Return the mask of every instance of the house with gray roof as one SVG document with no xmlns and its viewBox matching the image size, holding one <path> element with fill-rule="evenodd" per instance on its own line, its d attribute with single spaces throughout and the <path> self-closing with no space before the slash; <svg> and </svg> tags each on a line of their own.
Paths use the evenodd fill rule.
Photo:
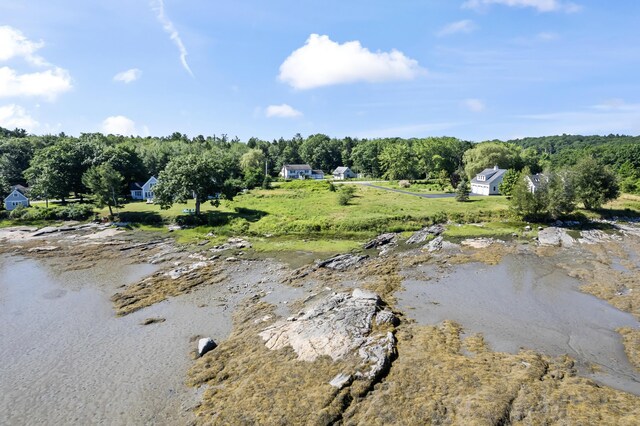
<svg viewBox="0 0 640 426">
<path fill-rule="evenodd" d="M 21 185 L 16 185 L 11 187 L 11 192 L 4 200 L 4 205 L 6 210 L 9 211 L 13 210 L 20 206 L 29 207 L 29 199 L 26 194 L 29 189 Z"/>
<path fill-rule="evenodd" d="M 279 174 L 286 179 L 324 179 L 324 172 L 320 170 L 313 170 L 310 165 L 304 164 L 284 164 Z"/>
<path fill-rule="evenodd" d="M 135 200 L 153 200 L 154 196 L 153 187 L 158 183 L 158 179 L 152 175 L 146 183 L 138 182 L 131 183 L 129 188 L 131 193 L 131 198 Z"/>
<path fill-rule="evenodd" d="M 507 170 L 505 169 L 500 169 L 497 165 L 490 169 L 485 169 L 476 175 L 471 181 L 471 194 L 476 195 L 499 195 L 499 186 L 502 181 Z"/>
<path fill-rule="evenodd" d="M 534 193 L 544 184 L 548 183 L 549 179 L 546 175 L 538 173 L 534 175 L 527 175 L 525 178 L 528 185 L 529 192 Z"/>
<path fill-rule="evenodd" d="M 337 167 L 332 173 L 334 180 L 343 180 L 347 179 L 354 178 L 356 177 L 356 173 L 355 173 L 348 167 L 340 166 L 342 167 Z"/>
</svg>

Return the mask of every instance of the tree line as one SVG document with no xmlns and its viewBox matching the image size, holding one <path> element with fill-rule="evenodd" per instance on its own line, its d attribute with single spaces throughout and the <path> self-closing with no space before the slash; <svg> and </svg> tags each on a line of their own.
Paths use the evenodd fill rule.
<svg viewBox="0 0 640 426">
<path fill-rule="evenodd" d="M 20 129 L 11 131 L 0 127 L 0 195 L 6 195 L 11 185 L 28 185 L 36 198 L 65 200 L 71 195 L 80 198 L 90 196 L 99 203 L 108 205 L 119 196 L 128 194 L 128 185 L 133 182 L 144 182 L 152 175 L 160 178 L 161 183 L 156 192 L 162 205 L 196 196 L 197 205 L 210 199 L 215 203 L 218 196 L 231 197 L 241 189 L 265 185 L 276 176 L 284 164 L 306 164 L 330 174 L 337 166 L 346 166 L 365 177 L 395 180 L 437 179 L 456 188 L 461 180 L 469 181 L 481 169 L 497 166 L 519 172 L 526 169 L 531 173 L 556 170 L 574 166 L 583 158 L 595 158 L 598 163 L 612 171 L 624 192 L 640 193 L 640 138 L 627 136 L 555 136 L 507 141 L 470 142 L 451 137 L 359 139 L 350 137 L 334 138 L 319 133 L 303 138 L 299 133 L 289 139 L 282 138 L 270 141 L 254 138 L 244 141 L 223 135 L 189 137 L 178 132 L 165 137 L 145 137 L 106 135 L 99 133 L 84 133 L 76 137 L 61 133 L 57 135 L 32 135 Z"/>
</svg>

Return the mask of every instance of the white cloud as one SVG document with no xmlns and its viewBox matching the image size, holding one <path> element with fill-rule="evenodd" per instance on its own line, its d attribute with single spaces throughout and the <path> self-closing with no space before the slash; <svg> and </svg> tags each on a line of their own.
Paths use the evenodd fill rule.
<svg viewBox="0 0 640 426">
<path fill-rule="evenodd" d="M 462 105 L 470 111 L 473 112 L 481 112 L 485 110 L 486 109 L 486 105 L 479 99 L 474 98 L 471 98 L 463 100 Z"/>
<path fill-rule="evenodd" d="M 9 129 L 20 128 L 31 131 L 39 126 L 39 123 L 32 117 L 28 113 L 23 107 L 11 103 L 10 105 L 0 106 L 0 126 Z"/>
<path fill-rule="evenodd" d="M 169 34 L 170 38 L 178 48 L 180 55 L 180 60 L 184 69 L 193 77 L 193 73 L 188 64 L 186 58 L 188 53 L 176 28 L 171 20 L 166 16 L 164 8 L 164 0 L 151 0 L 151 5 L 153 10 L 156 14 L 157 18 L 162 25 L 164 30 Z"/>
<path fill-rule="evenodd" d="M 42 41 L 38 42 L 31 41 L 22 34 L 22 32 L 9 26 L 0 26 L 0 61 L 6 61 L 16 57 L 20 57 L 32 64 L 38 66 L 46 66 L 47 62 L 43 58 L 36 54 L 36 51 L 43 47 L 44 43 Z"/>
<path fill-rule="evenodd" d="M 72 89 L 71 77 L 67 71 L 49 63 L 35 52 L 44 46 L 43 41 L 33 42 L 23 35 L 21 31 L 9 26 L 0 26 L 0 62 L 5 62 L 15 58 L 22 58 L 32 66 L 49 69 L 41 71 L 21 74 L 14 69 L 7 66 L 0 67 L 0 98 L 7 97 L 41 97 L 53 101 L 58 95 Z"/>
<path fill-rule="evenodd" d="M 49 100 L 54 100 L 58 95 L 72 89 L 71 79 L 67 71 L 58 67 L 44 71 L 26 74 L 17 74 L 15 70 L 3 66 L 0 70 L 0 98 L 5 97 L 16 97 L 20 96 L 37 97 L 43 97 Z"/>
<path fill-rule="evenodd" d="M 303 47 L 296 50 L 284 61 L 280 67 L 279 79 L 296 89 L 308 89 L 325 86 L 363 81 L 370 82 L 377 82 L 412 79 L 425 71 L 419 66 L 417 61 L 406 56 L 402 52 L 395 50 L 388 52 L 377 52 L 373 53 L 361 45 L 359 41 L 352 41 L 341 44 L 335 42 L 325 35 L 311 34 Z"/>
<path fill-rule="evenodd" d="M 105 119 L 102 124 L 102 129 L 103 133 L 107 134 L 122 135 L 124 136 L 135 135 L 137 134 L 135 122 L 127 117 L 119 115 L 120 116 L 112 116 Z"/>
<path fill-rule="evenodd" d="M 282 104 L 280 105 L 271 105 L 267 107 L 265 113 L 266 117 L 291 118 L 295 118 L 304 115 L 299 111 L 286 104 Z"/>
<path fill-rule="evenodd" d="M 119 73 L 114 76 L 112 80 L 126 83 L 130 83 L 140 78 L 142 74 L 142 71 L 136 68 L 130 69 Z"/>
<path fill-rule="evenodd" d="M 442 37 L 454 34 L 461 33 L 470 33 L 476 29 L 475 23 L 471 20 L 460 20 L 462 21 L 457 21 L 449 24 L 442 28 L 437 34 L 438 37 Z"/>
<path fill-rule="evenodd" d="M 468 0 L 461 6 L 464 8 L 479 10 L 481 10 L 491 5 L 496 4 L 512 7 L 530 7 L 542 12 L 550 12 L 563 11 L 569 13 L 577 12 L 582 9 L 580 5 L 570 2 L 566 2 L 559 0 Z"/>
</svg>

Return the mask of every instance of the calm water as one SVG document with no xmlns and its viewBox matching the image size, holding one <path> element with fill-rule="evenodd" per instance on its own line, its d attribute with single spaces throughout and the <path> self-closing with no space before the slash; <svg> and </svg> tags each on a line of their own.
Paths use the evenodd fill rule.
<svg viewBox="0 0 640 426">
<path fill-rule="evenodd" d="M 581 372 L 607 385 L 640 395 L 640 375 L 629 362 L 625 354 L 621 338 L 615 329 L 621 327 L 640 327 L 640 323 L 631 315 L 618 310 L 602 300 L 578 291 L 579 283 L 553 264 L 553 260 L 523 254 L 508 257 L 495 267 L 476 263 L 457 266 L 450 273 L 440 276 L 433 271 L 422 269 L 428 279 L 407 279 L 404 283 L 405 291 L 398 293 L 399 308 L 422 324 L 436 324 L 446 319 L 460 323 L 468 333 L 482 333 L 492 350 L 516 353 L 521 348 L 531 349 L 553 356 L 567 354 L 576 359 Z M 587 367 L 591 364 L 598 366 L 603 372 L 591 375 Z"/>
<path fill-rule="evenodd" d="M 122 267 L 112 263 L 84 271 L 54 275 L 42 262 L 12 257 L 0 258 L 0 424 L 186 424 L 190 414 L 184 411 L 198 400 L 196 391 L 182 385 L 191 361 L 189 352 L 195 345 L 189 338 L 197 334 L 217 336 L 229 333 L 230 321 L 220 321 L 220 315 L 211 315 L 211 308 L 196 308 L 194 303 L 182 303 L 178 298 L 122 318 L 115 317 L 108 298 L 119 285 L 134 282 L 152 272 L 155 268 L 148 265 L 126 266 Z M 152 316 L 166 317 L 166 323 L 141 326 L 139 321 Z"/>
</svg>

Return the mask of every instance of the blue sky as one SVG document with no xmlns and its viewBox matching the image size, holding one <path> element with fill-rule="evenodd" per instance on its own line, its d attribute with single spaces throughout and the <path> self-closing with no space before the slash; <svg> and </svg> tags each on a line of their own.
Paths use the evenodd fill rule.
<svg viewBox="0 0 640 426">
<path fill-rule="evenodd" d="M 160 136 L 179 131 L 190 136 L 224 134 L 244 140 L 254 136 L 266 139 L 323 133 L 337 137 L 418 137 L 448 135 L 475 141 L 558 134 L 640 134 L 640 86 L 637 78 L 640 67 L 640 2 L 633 0 L 599 1 L 589 0 L 405 0 L 398 2 L 374 0 L 327 1 L 251 0 L 115 0 L 69 1 L 22 0 L 0 2 L 0 127 L 22 127 L 35 134 L 101 132 Z"/>
</svg>

